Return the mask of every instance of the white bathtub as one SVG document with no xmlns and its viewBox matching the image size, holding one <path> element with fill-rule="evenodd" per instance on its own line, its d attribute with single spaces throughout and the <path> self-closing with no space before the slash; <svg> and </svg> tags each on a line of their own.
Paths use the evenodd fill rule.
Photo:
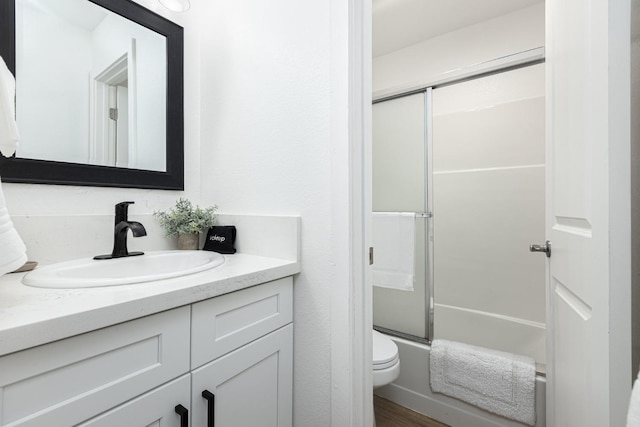
<svg viewBox="0 0 640 427">
<path fill-rule="evenodd" d="M 376 394 L 418 412 L 454 427 L 520 427 L 524 424 L 501 417 L 455 399 L 439 394 L 432 393 L 429 384 L 429 346 L 399 338 L 391 337 L 398 344 L 400 360 L 400 376 L 394 383 L 380 389 L 376 390 Z M 546 400 L 546 380 L 542 377 L 536 377 L 536 427 L 545 427 Z"/>
</svg>

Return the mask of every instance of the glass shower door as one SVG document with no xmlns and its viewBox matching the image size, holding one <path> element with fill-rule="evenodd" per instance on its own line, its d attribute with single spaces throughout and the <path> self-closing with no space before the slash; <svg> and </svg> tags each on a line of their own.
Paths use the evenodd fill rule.
<svg viewBox="0 0 640 427">
<path fill-rule="evenodd" d="M 381 248 L 388 242 L 377 240 L 376 232 L 376 214 L 381 212 L 385 215 L 414 216 L 414 247 L 413 290 L 400 290 L 377 285 L 375 278 L 376 259 L 381 262 L 378 257 L 374 256 L 373 316 L 374 326 L 412 336 L 422 340 L 428 338 L 428 302 L 430 298 L 427 273 L 428 256 L 427 243 L 427 188 L 426 91 L 373 104 L 373 175 L 374 247 L 377 253 L 381 253 Z"/>
<path fill-rule="evenodd" d="M 544 257 L 531 256 L 528 246 L 532 242 L 544 242 L 544 223 L 545 129 L 544 64 L 539 64 L 433 89 L 433 205 L 435 337 L 456 341 L 533 357 L 541 370 L 545 360 L 545 271 Z"/>
</svg>

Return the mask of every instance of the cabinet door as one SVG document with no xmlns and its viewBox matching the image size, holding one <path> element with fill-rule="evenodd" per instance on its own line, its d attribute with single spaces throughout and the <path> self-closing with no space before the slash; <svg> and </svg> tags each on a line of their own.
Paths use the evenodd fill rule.
<svg viewBox="0 0 640 427">
<path fill-rule="evenodd" d="M 209 401 L 201 396 L 205 390 L 214 395 L 213 412 L 216 427 L 292 427 L 292 372 L 293 326 L 290 324 L 270 334 L 238 349 L 192 372 L 192 426 L 214 426 L 208 415 Z"/>
<path fill-rule="evenodd" d="M 77 426 L 78 427 L 112 427 L 116 426 L 125 427 L 181 427 L 181 417 L 175 412 L 175 407 L 180 404 L 188 411 L 190 398 L 190 375 L 187 374 L 169 383 L 155 389 L 129 402 L 119 406 L 103 414 Z"/>
</svg>

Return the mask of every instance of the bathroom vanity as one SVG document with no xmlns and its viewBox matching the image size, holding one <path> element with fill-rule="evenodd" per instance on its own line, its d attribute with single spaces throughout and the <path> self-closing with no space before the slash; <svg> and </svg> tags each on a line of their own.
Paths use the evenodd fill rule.
<svg viewBox="0 0 640 427">
<path fill-rule="evenodd" d="M 87 289 L 40 289 L 20 284 L 22 273 L 0 277 L 0 425 L 5 426 L 214 426 L 252 426 L 292 426 L 292 381 L 293 335 L 292 315 L 293 275 L 300 271 L 298 262 L 244 254 L 228 256 L 221 267 L 187 276 L 147 283 Z"/>
</svg>

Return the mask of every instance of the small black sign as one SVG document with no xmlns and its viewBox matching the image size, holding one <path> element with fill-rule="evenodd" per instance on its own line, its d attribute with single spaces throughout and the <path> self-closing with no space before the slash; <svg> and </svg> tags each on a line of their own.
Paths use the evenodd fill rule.
<svg viewBox="0 0 640 427">
<path fill-rule="evenodd" d="M 236 226 L 214 226 L 209 229 L 204 245 L 203 250 L 214 251 L 223 254 L 233 254 L 237 251 L 234 246 L 236 237 Z"/>
</svg>

